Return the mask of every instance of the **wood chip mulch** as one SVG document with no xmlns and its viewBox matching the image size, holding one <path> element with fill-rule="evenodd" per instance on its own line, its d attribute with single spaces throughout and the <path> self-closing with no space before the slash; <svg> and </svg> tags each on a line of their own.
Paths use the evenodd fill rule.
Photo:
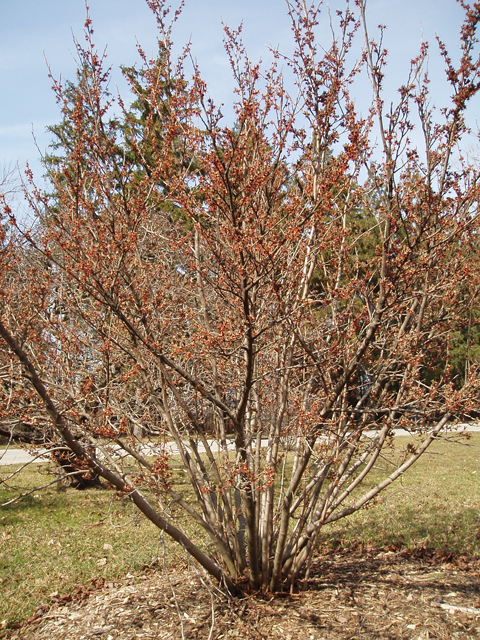
<svg viewBox="0 0 480 640">
<path fill-rule="evenodd" d="M 129 640 L 133 639 L 158 640 L 218 640 L 222 638 L 302 640 L 378 640 L 415 639 L 467 640 L 480 638 L 480 563 L 478 559 L 461 557 L 425 549 L 407 550 L 351 548 L 340 552 L 331 552 L 317 559 L 300 591 L 268 598 L 252 594 L 233 600 L 226 597 L 195 570 L 170 572 L 148 570 L 138 577 L 128 576 L 121 583 L 107 584 L 100 581 L 90 589 L 81 588 L 65 597 L 55 599 L 17 629 L 4 631 L 0 636 L 12 640 Z"/>
</svg>

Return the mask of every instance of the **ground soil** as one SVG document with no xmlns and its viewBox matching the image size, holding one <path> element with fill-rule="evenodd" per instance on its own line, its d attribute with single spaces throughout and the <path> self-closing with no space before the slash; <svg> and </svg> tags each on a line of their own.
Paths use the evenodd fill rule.
<svg viewBox="0 0 480 640">
<path fill-rule="evenodd" d="M 170 571 L 148 568 L 139 576 L 128 576 L 122 581 L 110 585 L 98 580 L 88 587 L 80 587 L 72 594 L 57 597 L 37 611 L 35 615 L 16 629 L 3 631 L 0 636 L 12 640 L 74 640 L 187 639 L 219 640 L 223 638 L 302 640 L 424 639 L 461 640 L 480 638 L 480 564 L 478 560 L 430 550 L 367 549 L 358 547 L 322 555 L 313 564 L 308 578 L 301 583 L 298 591 L 270 597 L 248 594 L 238 599 L 228 598 L 195 569 Z"/>
</svg>

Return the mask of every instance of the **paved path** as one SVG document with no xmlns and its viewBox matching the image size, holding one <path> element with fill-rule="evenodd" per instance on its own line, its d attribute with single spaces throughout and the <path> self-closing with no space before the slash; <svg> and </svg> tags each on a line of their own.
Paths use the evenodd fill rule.
<svg viewBox="0 0 480 640">
<path fill-rule="evenodd" d="M 36 458 L 26 451 L 22 449 L 8 449 L 0 448 L 0 466 L 10 465 L 15 464 L 25 464 L 32 461 L 41 462 L 45 462 L 46 458 Z M 41 453 L 46 450 L 40 450 L 40 454 Z"/>
<path fill-rule="evenodd" d="M 46 450 L 39 449 L 37 457 L 32 456 L 29 452 L 22 449 L 8 449 L 0 448 L 0 466 L 24 464 L 34 461 L 38 463 L 48 461 L 48 457 L 41 456 Z M 150 455 L 154 455 L 154 445 L 142 445 L 142 454 L 146 456 Z M 474 424 L 459 425 L 459 428 L 465 426 L 467 431 L 472 432 L 480 431 L 480 423 Z M 394 429 L 395 436 L 410 436 L 408 432 L 402 429 Z M 214 440 L 209 442 L 213 452 L 216 452 L 218 445 Z M 170 443 L 171 454 L 175 454 L 177 450 L 174 443 Z M 266 447 L 268 443 L 267 439 L 262 439 L 262 447 Z M 229 442 L 229 449 L 234 449 L 234 445 L 233 440 Z M 373 436 L 376 432 L 366 432 L 366 435 Z M 199 451 L 204 453 L 204 448 L 200 444 Z M 117 444 L 114 449 L 120 450 Z"/>
</svg>

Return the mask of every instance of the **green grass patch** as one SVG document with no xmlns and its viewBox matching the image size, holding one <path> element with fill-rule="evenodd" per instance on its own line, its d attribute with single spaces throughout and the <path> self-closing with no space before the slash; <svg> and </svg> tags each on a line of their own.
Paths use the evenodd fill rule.
<svg viewBox="0 0 480 640">
<path fill-rule="evenodd" d="M 462 439 L 457 442 L 434 442 L 420 460 L 364 509 L 323 529 L 322 541 L 334 547 L 359 541 L 364 544 L 373 546 L 404 545 L 411 548 L 421 546 L 443 549 L 462 554 L 480 555 L 480 433 L 471 433 L 468 440 Z M 361 495 L 378 480 L 388 475 L 395 468 L 385 459 L 380 461 L 356 495 Z M 390 458 L 403 459 L 406 453 L 406 445 L 415 441 L 406 437 L 397 437 L 395 441 L 395 451 L 388 454 Z"/>
<path fill-rule="evenodd" d="M 163 553 L 160 531 L 144 518 L 124 496 L 118 496 L 114 491 L 94 489 L 79 491 L 54 484 L 48 489 L 34 493 L 18 502 L 0 509 L 0 580 L 2 595 L 0 603 L 0 622 L 4 628 L 30 616 L 41 604 L 71 591 L 78 585 L 89 585 L 92 580 L 100 578 L 110 582 L 129 573 L 138 574 L 144 566 L 156 561 L 158 555 Z M 49 477 L 44 468 L 29 466 L 8 490 L 0 486 L 0 500 L 4 502 L 27 487 L 45 483 Z M 2 467 L 2 477 L 9 471 L 8 467 Z"/>
</svg>

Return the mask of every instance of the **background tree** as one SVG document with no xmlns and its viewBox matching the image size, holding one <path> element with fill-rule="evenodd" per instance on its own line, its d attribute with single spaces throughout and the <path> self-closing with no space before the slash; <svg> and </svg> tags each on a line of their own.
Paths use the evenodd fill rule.
<svg viewBox="0 0 480 640">
<path fill-rule="evenodd" d="M 127 112 L 110 127 L 104 89 L 109 77 L 92 44 L 90 22 L 86 23 L 86 47 L 79 47 L 83 83 L 61 103 L 71 135 L 51 179 L 55 199 L 36 191 L 30 201 L 42 223 L 40 237 L 23 234 L 46 271 L 24 283 L 29 297 L 19 296 L 11 265 L 16 252 L 5 231 L 2 253 L 3 302 L 0 336 L 29 383 L 29 402 L 45 414 L 68 446 L 95 473 L 126 494 L 151 521 L 181 544 L 209 572 L 234 592 L 246 574 L 251 588 L 276 591 L 285 580 L 292 584 L 308 568 L 321 527 L 363 507 L 418 459 L 432 441 L 477 405 L 479 378 L 474 366 L 457 385 L 451 377 L 450 333 L 464 328 L 468 310 L 478 306 L 478 263 L 475 257 L 478 233 L 478 172 L 457 153 L 466 129 L 464 116 L 468 101 L 478 90 L 479 61 L 473 59 L 480 4 L 465 7 L 460 66 L 455 69 L 441 44 L 452 89 L 452 106 L 436 114 L 429 106 L 423 47 L 397 103 L 386 110 L 381 96 L 386 53 L 367 33 L 364 4 L 338 13 L 338 32 L 328 50 L 320 55 L 314 32 L 321 11 L 296 0 L 288 4 L 297 49 L 290 61 L 301 97 L 292 100 L 277 69 L 279 53 L 266 73 L 246 57 L 239 31 L 226 30 L 226 49 L 237 86 L 234 127 L 225 126 L 196 69 L 188 83 L 183 68 L 184 54 L 176 64 L 171 59 L 171 30 L 163 3 L 148 0 L 158 24 L 160 57 L 144 61 L 132 84 L 136 97 L 141 77 L 142 135 Z M 418 444 L 390 474 L 365 488 L 363 484 L 381 454 L 385 456 L 397 425 L 421 436 Z M 148 460 L 123 425 L 157 421 L 158 438 Z M 351 91 L 354 78 L 366 70 L 374 92 L 367 118 L 357 113 Z M 171 464 L 173 444 L 190 482 L 191 494 L 183 494 Z M 346 64 L 360 26 L 365 32 L 363 55 L 351 69 Z M 424 158 L 410 140 L 415 108 L 425 140 Z M 51 321 L 49 295 L 62 286 L 62 321 Z M 127 160 L 133 148 L 136 157 L 149 157 L 142 170 Z M 183 518 L 198 525 L 196 535 L 184 534 Z M 208 439 L 205 425 L 214 421 L 217 437 Z M 102 459 L 92 456 L 85 442 L 103 452 Z M 430 381 L 424 372 L 435 367 L 436 375 Z"/>
</svg>

